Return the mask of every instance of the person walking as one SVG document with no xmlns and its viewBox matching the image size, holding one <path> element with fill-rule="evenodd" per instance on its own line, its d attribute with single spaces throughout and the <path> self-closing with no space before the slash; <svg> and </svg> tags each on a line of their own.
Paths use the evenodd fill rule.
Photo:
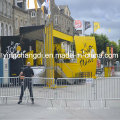
<svg viewBox="0 0 120 120">
<path fill-rule="evenodd" d="M 54 55 L 54 60 L 57 64 L 58 60 L 58 52 L 55 46 Z"/>
<path fill-rule="evenodd" d="M 54 67 L 57 73 L 57 68 L 58 56 L 58 52 L 56 48 L 55 46 L 54 55 L 54 64 L 55 62 Z M 55 85 L 57 82 L 57 76 L 55 76 Z"/>
<path fill-rule="evenodd" d="M 30 97 L 33 105 L 34 103 L 34 101 L 32 87 L 32 81 L 31 77 L 35 76 L 34 75 L 34 73 L 31 67 L 30 68 L 31 65 L 29 61 L 27 64 L 27 68 L 26 66 L 23 71 L 20 72 L 20 78 L 24 80 L 23 81 L 21 87 L 21 92 L 18 104 L 21 104 L 22 103 L 22 99 L 24 94 L 25 89 L 28 87 L 30 95 Z M 26 78 L 23 77 L 28 77 Z"/>
</svg>

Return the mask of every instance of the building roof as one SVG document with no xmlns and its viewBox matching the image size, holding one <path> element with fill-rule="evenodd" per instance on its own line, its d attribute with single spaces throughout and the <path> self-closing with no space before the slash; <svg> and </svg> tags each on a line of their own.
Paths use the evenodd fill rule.
<svg viewBox="0 0 120 120">
<path fill-rule="evenodd" d="M 64 9 L 69 6 L 66 5 L 60 5 L 58 6 L 60 9 Z"/>
<path fill-rule="evenodd" d="M 71 14 L 70 10 L 68 6 L 69 5 L 59 5 L 58 7 L 60 11 L 64 12 L 65 15 L 65 8 L 67 8 L 71 16 Z"/>
</svg>

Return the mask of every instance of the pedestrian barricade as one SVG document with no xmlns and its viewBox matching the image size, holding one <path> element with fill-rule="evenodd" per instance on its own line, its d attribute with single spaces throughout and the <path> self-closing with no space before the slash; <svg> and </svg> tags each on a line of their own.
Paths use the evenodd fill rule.
<svg viewBox="0 0 120 120">
<path fill-rule="evenodd" d="M 37 77 L 35 78 L 31 78 L 19 79 L 19 77 L 13 78 L 14 77 L 5 78 L 1 77 L 0 80 L 0 98 L 2 102 L 7 102 L 9 98 L 10 98 L 14 99 L 18 101 L 22 90 L 24 91 L 23 99 L 29 100 L 30 98 L 30 89 L 32 90 L 34 99 L 56 100 L 80 100 L 84 101 L 86 100 L 90 101 L 95 100 L 120 100 L 120 77 L 109 77 L 111 78 L 98 77 L 97 79 L 89 78 L 57 78 L 56 80 L 53 78 L 41 78 Z M 53 82 L 52 86 L 48 86 L 47 84 L 49 81 L 53 81 Z M 30 85 L 30 82 L 32 82 L 32 85 Z M 29 82 L 27 81 L 32 80 Z M 31 87 L 33 88 L 31 89 L 30 87 Z"/>
</svg>

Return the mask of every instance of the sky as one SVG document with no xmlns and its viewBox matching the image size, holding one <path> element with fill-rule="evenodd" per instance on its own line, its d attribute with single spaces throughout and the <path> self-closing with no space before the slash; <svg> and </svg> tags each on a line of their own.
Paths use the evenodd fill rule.
<svg viewBox="0 0 120 120">
<path fill-rule="evenodd" d="M 58 5 L 68 5 L 69 8 L 71 12 L 71 15 L 74 19 L 83 21 L 90 21 L 91 23 L 95 22 L 99 22 L 100 24 L 100 29 L 95 32 L 98 34 L 106 34 L 109 39 L 109 40 L 114 41 L 118 43 L 118 41 L 120 38 L 120 0 L 55 0 L 55 3 Z M 93 32 L 93 28 L 91 28 L 86 31 L 86 34 L 89 34 Z"/>
<path fill-rule="evenodd" d="M 114 41 L 117 43 L 120 38 L 120 0 L 55 0 L 55 3 L 58 5 L 68 5 L 69 8 L 71 12 L 71 17 L 72 15 L 73 19 L 84 21 L 90 21 L 92 25 L 93 21 L 95 22 L 99 22 L 100 24 L 100 29 L 95 32 L 98 34 L 106 34 L 109 39 L 109 40 Z M 93 27 L 92 27 L 86 31 L 85 34 L 91 34 L 93 31 Z"/>
</svg>

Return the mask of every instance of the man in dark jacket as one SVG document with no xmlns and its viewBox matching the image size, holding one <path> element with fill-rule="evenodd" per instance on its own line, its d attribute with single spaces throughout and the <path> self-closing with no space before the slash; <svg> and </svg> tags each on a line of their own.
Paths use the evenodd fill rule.
<svg viewBox="0 0 120 120">
<path fill-rule="evenodd" d="M 27 63 L 27 67 L 25 67 L 25 69 L 20 73 L 20 77 L 26 77 L 25 79 L 23 78 L 22 78 L 23 80 L 21 87 L 21 92 L 18 104 L 22 103 L 22 99 L 24 94 L 25 89 L 28 87 L 30 93 L 30 97 L 33 105 L 34 103 L 34 101 L 32 87 L 32 81 L 31 77 L 35 76 L 34 75 L 34 72 L 33 71 L 30 67 L 30 62 Z"/>
</svg>

